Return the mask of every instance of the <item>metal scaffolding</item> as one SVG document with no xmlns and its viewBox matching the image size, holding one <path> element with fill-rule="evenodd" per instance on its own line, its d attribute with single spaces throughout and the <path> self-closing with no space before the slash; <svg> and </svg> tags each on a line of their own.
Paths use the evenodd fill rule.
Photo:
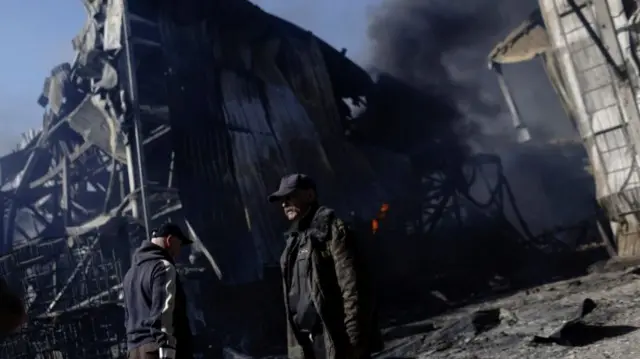
<svg viewBox="0 0 640 359">
<path fill-rule="evenodd" d="M 13 152 L 0 158 L 3 220 L 0 265 L 0 273 L 12 287 L 20 289 L 28 310 L 30 321 L 22 331 L 3 340 L 0 350 L 2 358 L 118 358 L 125 352 L 121 287 L 123 273 L 129 266 L 131 250 L 146 236 L 151 225 L 165 221 L 181 209 L 176 189 L 172 188 L 171 153 L 166 144 L 167 122 L 158 121 L 153 125 L 142 126 L 138 121 L 135 76 L 131 76 L 133 58 L 120 44 L 108 42 L 118 35 L 122 22 L 103 27 L 98 16 L 120 10 L 124 4 L 97 1 L 85 4 L 89 16 L 86 26 L 73 42 L 77 55 L 73 62 L 55 67 L 46 81 L 39 102 L 45 109 L 42 128 L 29 134 Z M 145 152 L 154 152 L 151 180 L 146 177 Z M 129 26 L 123 26 L 125 40 Z"/>
</svg>

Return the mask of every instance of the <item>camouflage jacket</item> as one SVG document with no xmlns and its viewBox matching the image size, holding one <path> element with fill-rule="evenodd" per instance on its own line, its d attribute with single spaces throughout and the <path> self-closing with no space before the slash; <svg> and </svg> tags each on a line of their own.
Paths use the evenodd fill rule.
<svg viewBox="0 0 640 359">
<path fill-rule="evenodd" d="M 294 230 L 298 236 L 293 235 L 292 231 L 287 233 L 287 244 L 281 259 L 284 294 L 287 317 L 288 354 L 290 359 L 304 359 L 313 357 L 308 348 L 303 347 L 304 340 L 294 328 L 293 321 L 289 307 L 288 293 L 290 289 L 288 274 L 296 257 L 292 250 L 296 238 L 307 236 L 308 241 L 303 241 L 306 251 L 301 247 L 298 253 L 305 253 L 310 263 L 309 283 L 313 302 L 319 313 L 323 329 L 327 359 L 361 359 L 370 357 L 371 341 L 378 329 L 374 317 L 373 303 L 367 282 L 369 278 L 364 278 L 359 268 L 354 239 L 342 220 L 336 217 L 333 210 L 320 206 L 306 221 L 309 225 L 302 225 Z"/>
</svg>

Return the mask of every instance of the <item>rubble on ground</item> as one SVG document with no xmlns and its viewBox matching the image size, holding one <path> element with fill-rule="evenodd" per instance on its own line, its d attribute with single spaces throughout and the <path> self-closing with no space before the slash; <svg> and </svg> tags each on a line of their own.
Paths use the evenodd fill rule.
<svg viewBox="0 0 640 359">
<path fill-rule="evenodd" d="M 640 348 L 637 344 L 640 340 L 640 301 L 640 269 L 634 268 L 621 271 L 591 274 L 578 278 L 536 287 L 455 310 L 424 322 L 419 322 L 385 330 L 387 342 L 385 351 L 378 354 L 376 358 L 482 359 L 541 358 L 579 358 L 583 359 L 618 358 L 633 358 L 640 354 Z M 412 332 L 406 328 L 418 328 Z M 388 335 L 395 332 L 403 335 Z"/>
</svg>

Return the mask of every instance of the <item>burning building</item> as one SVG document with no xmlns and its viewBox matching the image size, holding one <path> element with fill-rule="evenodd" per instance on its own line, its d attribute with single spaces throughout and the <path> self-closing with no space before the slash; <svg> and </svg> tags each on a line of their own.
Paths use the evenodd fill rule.
<svg viewBox="0 0 640 359">
<path fill-rule="evenodd" d="M 502 65 L 540 58 L 569 118 L 575 125 L 581 136 L 590 161 L 599 203 L 606 211 L 610 225 L 601 224 L 601 230 L 615 246 L 611 252 L 624 257 L 638 256 L 638 158 L 636 149 L 639 139 L 637 135 L 640 124 L 637 96 L 638 71 L 636 31 L 637 3 L 633 1 L 612 0 L 588 2 L 572 0 L 539 1 L 539 9 L 492 51 L 489 63 L 497 72 L 504 93 L 509 102 L 515 126 L 522 131 L 526 126 L 526 114 L 520 114 L 516 105 L 511 99 L 510 90 L 501 72 Z"/>
<path fill-rule="evenodd" d="M 497 155 L 471 155 L 452 129 L 437 122 L 440 115 L 417 122 L 427 127 L 403 126 L 406 116 L 421 117 L 433 108 L 425 108 L 424 94 L 384 74 L 374 81 L 366 72 L 311 33 L 267 13 L 246 1 L 193 1 L 189 2 L 130 0 L 86 0 L 88 22 L 74 41 L 76 59 L 53 69 L 38 101 L 45 109 L 42 126 L 15 151 L 0 159 L 3 213 L 0 269 L 11 285 L 22 289 L 31 319 L 23 331 L 3 341 L 0 352 L 3 358 L 117 358 L 124 352 L 120 284 L 123 272 L 129 267 L 130 254 L 152 227 L 168 220 L 185 224 L 195 242 L 188 260 L 179 270 L 190 279 L 192 325 L 203 346 L 196 350 L 204 355 L 225 345 L 250 353 L 270 353 L 286 337 L 276 329 L 282 324 L 278 258 L 283 245 L 278 234 L 283 229 L 276 209 L 268 206 L 265 196 L 285 172 L 306 172 L 317 180 L 322 199 L 342 214 L 367 219 L 366 232 L 373 235 L 393 233 L 396 238 L 436 237 L 440 227 L 457 228 L 480 219 L 494 219 L 513 242 L 538 247 L 522 219 L 513 225 L 504 215 L 505 205 L 518 212 Z M 413 270 L 425 259 L 413 240 L 385 242 L 393 255 L 403 250 L 407 266 L 391 274 Z M 401 137 L 432 129 L 419 148 L 408 148 Z M 445 102 L 437 113 L 445 115 L 449 109 Z M 460 252 L 453 243 L 447 253 Z"/>
</svg>

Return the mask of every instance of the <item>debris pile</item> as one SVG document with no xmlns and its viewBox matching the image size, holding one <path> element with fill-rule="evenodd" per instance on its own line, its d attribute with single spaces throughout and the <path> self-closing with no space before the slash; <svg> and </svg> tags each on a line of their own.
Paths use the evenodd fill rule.
<svg viewBox="0 0 640 359">
<path fill-rule="evenodd" d="M 387 349 L 375 356 L 379 358 L 398 357 L 416 357 L 467 359 L 473 354 L 477 358 L 563 358 L 572 355 L 583 358 L 630 358 L 636 351 L 635 344 L 640 333 L 640 311 L 631 304 L 639 293 L 635 281 L 639 278 L 634 270 L 590 275 L 576 279 L 541 286 L 452 311 L 448 314 L 433 318 L 426 322 L 398 327 L 387 333 Z"/>
</svg>

